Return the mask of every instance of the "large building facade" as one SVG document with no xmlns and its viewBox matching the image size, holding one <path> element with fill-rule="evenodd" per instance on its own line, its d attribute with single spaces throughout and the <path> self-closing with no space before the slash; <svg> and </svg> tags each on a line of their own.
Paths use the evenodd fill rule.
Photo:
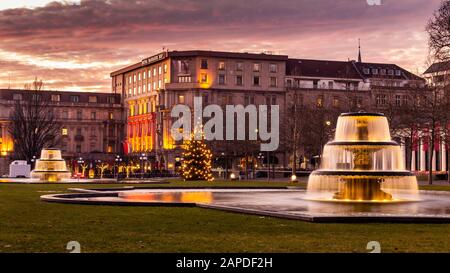
<svg viewBox="0 0 450 273">
<path fill-rule="evenodd" d="M 114 161 L 115 155 L 122 153 L 122 139 L 124 139 L 123 133 L 125 128 L 121 96 L 118 94 L 83 92 L 47 91 L 44 90 L 39 92 L 48 102 L 55 120 L 60 127 L 60 142 L 57 148 L 62 150 L 63 156 L 70 165 L 76 165 L 79 158 L 83 158 L 84 162 L 92 162 L 96 160 L 109 161 Z M 9 126 L 11 122 L 11 115 L 17 102 L 22 101 L 30 90 L 0 89 L 0 175 L 8 174 L 8 165 L 12 158 L 14 150 L 14 142 L 9 133 Z"/>
<path fill-rule="evenodd" d="M 214 104 L 222 106 L 239 104 L 243 105 L 256 104 L 280 105 L 282 110 L 285 103 L 285 74 L 287 56 L 260 54 L 238 53 L 206 51 L 171 51 L 158 54 L 126 68 L 111 73 L 113 93 L 117 93 L 123 95 L 127 114 L 127 150 L 129 154 L 139 155 L 144 154 L 149 158 L 154 167 L 174 169 L 181 155 L 181 143 L 173 141 L 170 131 L 173 120 L 170 116 L 171 108 L 178 104 L 183 104 L 193 108 L 194 97 L 201 97 L 203 105 Z M 215 149 L 221 145 L 213 145 Z"/>
</svg>

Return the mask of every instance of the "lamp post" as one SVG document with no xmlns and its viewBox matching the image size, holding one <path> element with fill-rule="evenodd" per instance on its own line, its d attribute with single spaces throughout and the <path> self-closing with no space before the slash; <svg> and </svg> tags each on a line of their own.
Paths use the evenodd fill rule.
<svg viewBox="0 0 450 273">
<path fill-rule="evenodd" d="M 85 164 L 84 163 L 84 161 L 82 157 L 80 157 L 77 162 L 79 165 Z M 78 179 L 78 183 L 80 180 L 80 173 L 78 173 L 77 177 Z"/>
<path fill-rule="evenodd" d="M 34 170 L 35 166 L 36 158 L 38 157 L 34 156 L 33 156 L 31 160 L 33 167 Z"/>
<path fill-rule="evenodd" d="M 115 159 L 114 177 L 115 179 L 116 177 L 116 172 L 117 174 L 117 181 L 118 179 L 118 167 L 120 163 L 121 161 L 122 163 L 122 159 L 118 154 Z"/>
<path fill-rule="evenodd" d="M 147 158 L 146 154 L 142 153 L 144 154 L 140 154 L 142 155 L 139 157 L 141 165 L 141 177 L 143 180 L 144 176 L 144 164 L 147 159 Z"/>
</svg>

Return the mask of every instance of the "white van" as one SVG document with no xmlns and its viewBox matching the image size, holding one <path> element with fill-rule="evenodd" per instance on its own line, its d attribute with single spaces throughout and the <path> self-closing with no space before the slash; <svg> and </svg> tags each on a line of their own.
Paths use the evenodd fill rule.
<svg viewBox="0 0 450 273">
<path fill-rule="evenodd" d="M 19 160 L 15 160 L 17 161 L 13 161 L 10 165 L 10 169 L 9 176 L 11 178 L 29 178 L 30 176 L 31 168 L 30 164 L 27 164 L 27 161 Z"/>
</svg>

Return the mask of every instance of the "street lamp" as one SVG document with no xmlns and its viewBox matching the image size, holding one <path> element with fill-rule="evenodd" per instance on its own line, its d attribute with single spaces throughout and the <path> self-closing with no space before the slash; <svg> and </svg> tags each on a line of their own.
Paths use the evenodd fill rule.
<svg viewBox="0 0 450 273">
<path fill-rule="evenodd" d="M 118 167 L 120 163 L 121 161 L 122 163 L 122 159 L 118 154 L 115 159 L 114 177 L 115 179 L 116 177 L 116 172 L 117 174 L 117 180 L 118 178 Z"/>
<path fill-rule="evenodd" d="M 36 156 L 33 156 L 31 160 L 33 167 L 34 170 L 36 160 Z"/>
<path fill-rule="evenodd" d="M 84 163 L 84 161 L 82 157 L 80 157 L 77 162 L 79 165 L 85 164 Z M 81 174 L 80 176 L 80 173 L 77 175 L 78 181 L 79 182 Z"/>
<path fill-rule="evenodd" d="M 146 153 L 145 155 L 143 152 L 139 158 L 139 159 L 141 163 L 141 177 L 143 180 L 144 176 L 144 169 L 143 171 L 144 164 L 147 159 Z"/>
</svg>

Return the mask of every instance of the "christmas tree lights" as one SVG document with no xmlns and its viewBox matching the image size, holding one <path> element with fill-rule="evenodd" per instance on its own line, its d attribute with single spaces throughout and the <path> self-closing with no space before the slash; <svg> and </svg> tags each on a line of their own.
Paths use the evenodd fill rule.
<svg viewBox="0 0 450 273">
<path fill-rule="evenodd" d="M 184 142 L 184 147 L 182 169 L 182 175 L 185 180 L 203 180 L 212 181 L 213 179 L 211 169 L 211 165 L 212 155 L 211 151 L 204 142 L 203 134 L 200 139 L 196 139 L 193 133 L 190 140 Z"/>
</svg>

